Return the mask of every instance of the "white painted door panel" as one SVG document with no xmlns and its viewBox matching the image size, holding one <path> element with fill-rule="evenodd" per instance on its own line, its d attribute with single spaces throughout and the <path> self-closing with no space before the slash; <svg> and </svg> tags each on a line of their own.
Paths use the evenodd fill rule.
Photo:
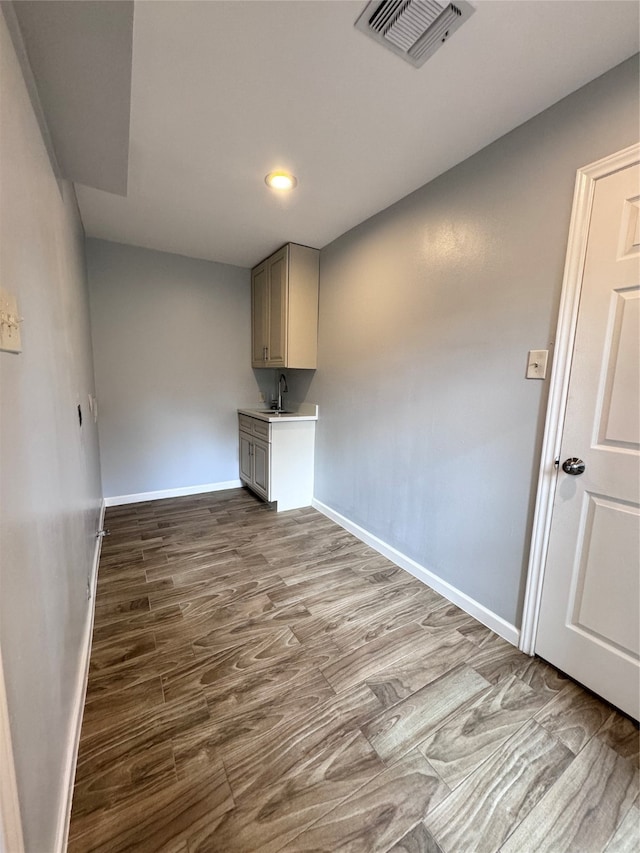
<svg viewBox="0 0 640 853">
<path fill-rule="evenodd" d="M 579 456 L 586 464 L 585 472 L 577 477 L 559 470 L 553 512 L 535 652 L 637 719 L 640 714 L 639 642 L 640 626 L 640 168 L 637 164 L 601 178 L 595 188 L 587 245 L 560 460 Z"/>
</svg>

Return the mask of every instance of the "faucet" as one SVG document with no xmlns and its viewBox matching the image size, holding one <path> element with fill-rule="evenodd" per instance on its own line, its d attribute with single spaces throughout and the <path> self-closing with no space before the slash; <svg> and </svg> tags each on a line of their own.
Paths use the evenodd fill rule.
<svg viewBox="0 0 640 853">
<path fill-rule="evenodd" d="M 282 408 L 282 394 L 288 392 L 288 388 L 285 375 L 284 374 L 280 374 L 277 387 L 278 391 L 277 400 L 277 406 L 276 410 L 281 412 Z"/>
</svg>

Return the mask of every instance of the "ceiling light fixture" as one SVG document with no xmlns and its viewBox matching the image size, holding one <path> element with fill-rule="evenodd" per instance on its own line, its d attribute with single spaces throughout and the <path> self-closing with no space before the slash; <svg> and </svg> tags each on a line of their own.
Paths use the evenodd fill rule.
<svg viewBox="0 0 640 853">
<path fill-rule="evenodd" d="M 297 178 L 294 176 L 284 171 L 279 170 L 269 173 L 265 178 L 265 183 L 270 187 L 277 190 L 292 190 L 297 184 Z"/>
</svg>

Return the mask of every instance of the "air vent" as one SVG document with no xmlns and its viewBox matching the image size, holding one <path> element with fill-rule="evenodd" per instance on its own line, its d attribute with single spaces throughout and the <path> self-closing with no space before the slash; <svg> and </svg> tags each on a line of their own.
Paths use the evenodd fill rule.
<svg viewBox="0 0 640 853">
<path fill-rule="evenodd" d="M 439 0 L 371 0 L 355 23 L 356 27 L 416 67 L 420 67 L 475 11 L 474 7 L 463 0 L 450 3 Z"/>
</svg>

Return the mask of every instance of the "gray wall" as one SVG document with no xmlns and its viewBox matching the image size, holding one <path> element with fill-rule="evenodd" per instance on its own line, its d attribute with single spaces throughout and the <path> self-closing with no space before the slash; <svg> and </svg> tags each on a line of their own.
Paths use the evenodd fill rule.
<svg viewBox="0 0 640 853">
<path fill-rule="evenodd" d="M 556 325 L 576 169 L 638 141 L 638 60 L 633 58 L 544 112 L 426 186 L 336 240 L 321 252 L 319 367 L 308 396 L 320 404 L 316 454 L 315 497 L 390 544 L 511 623 L 519 625 L 548 383 L 524 379 L 527 349 L 549 347 Z"/>
<path fill-rule="evenodd" d="M 87 248 L 92 328 L 99 409 L 99 429 L 104 495 L 111 497 L 238 480 L 237 406 L 256 403 L 258 390 L 250 364 L 250 273 L 247 269 L 89 238 Z"/>
<path fill-rule="evenodd" d="M 74 697 L 80 671 L 83 633 L 90 612 L 85 591 L 94 553 L 100 502 L 100 479 L 96 429 L 88 412 L 88 395 L 94 392 L 82 233 L 71 186 L 57 184 L 26 91 L 4 19 L 0 13 L 0 247 L 0 285 L 17 296 L 22 322 L 23 354 L 0 353 L 0 640 L 26 846 L 28 851 L 52 851 L 60 809 L 65 804 L 65 762 L 74 729 Z M 80 429 L 76 405 L 81 404 L 86 418 Z"/>
</svg>

